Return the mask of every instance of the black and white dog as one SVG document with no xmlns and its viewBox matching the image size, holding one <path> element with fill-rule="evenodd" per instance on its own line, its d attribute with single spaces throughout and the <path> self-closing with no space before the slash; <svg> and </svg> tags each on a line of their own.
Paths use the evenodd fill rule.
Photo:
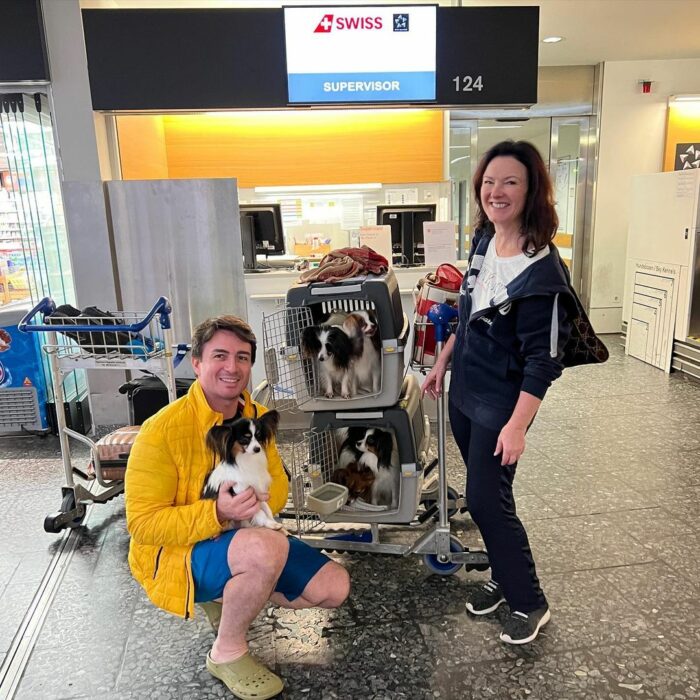
<svg viewBox="0 0 700 700">
<path fill-rule="evenodd" d="M 357 387 L 354 369 L 355 351 L 352 341 L 345 331 L 341 327 L 326 325 L 306 327 L 302 334 L 302 348 L 304 355 L 308 358 L 316 358 L 318 365 L 319 377 L 322 391 L 328 399 L 338 394 L 345 399 L 350 398 L 356 394 Z"/>
<path fill-rule="evenodd" d="M 353 367 L 358 388 L 369 393 L 378 394 L 381 388 L 381 341 L 374 315 L 371 311 L 357 311 L 348 314 L 341 326 L 353 343 L 354 358 Z"/>
<path fill-rule="evenodd" d="M 265 448 L 274 437 L 279 423 L 279 412 L 272 410 L 257 419 L 241 418 L 228 425 L 215 426 L 210 429 L 206 438 L 207 447 L 212 451 L 218 463 L 208 477 L 202 490 L 202 498 L 216 499 L 223 482 L 234 482 L 233 493 L 240 493 L 251 486 L 257 494 L 268 492 L 271 482 Z M 241 527 L 265 527 L 276 530 L 282 529 L 282 525 L 274 520 L 270 507 L 266 502 L 260 501 L 260 508 L 250 521 L 241 521 Z"/>
<path fill-rule="evenodd" d="M 394 461 L 393 454 L 393 440 L 391 432 L 377 428 L 355 427 L 348 427 L 336 431 L 336 440 L 342 439 L 342 444 L 340 448 L 337 469 L 343 469 L 356 462 L 359 468 L 367 467 L 373 472 L 375 477 L 371 487 L 370 502 L 377 505 L 387 505 L 394 509 L 398 507 L 400 483 L 400 470 L 398 466 L 398 458 Z"/>
<path fill-rule="evenodd" d="M 367 427 L 352 426 L 337 429 L 335 432 L 336 445 L 338 449 L 338 462 L 336 467 L 340 469 L 344 468 L 354 462 L 358 462 L 362 454 L 358 446 L 364 438 L 367 431 Z"/>
</svg>

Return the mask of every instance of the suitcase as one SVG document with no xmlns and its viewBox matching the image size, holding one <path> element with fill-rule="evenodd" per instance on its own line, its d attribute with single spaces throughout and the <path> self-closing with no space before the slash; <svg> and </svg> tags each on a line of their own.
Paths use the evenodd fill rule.
<svg viewBox="0 0 700 700">
<path fill-rule="evenodd" d="M 96 449 L 99 457 L 103 478 L 107 480 L 123 480 L 130 451 L 141 427 L 132 425 L 120 428 L 100 438 L 96 443 Z M 94 463 L 91 461 L 88 467 L 88 476 L 95 477 Z"/>
<path fill-rule="evenodd" d="M 119 392 L 127 395 L 129 410 L 129 424 L 134 425 L 140 425 L 148 418 L 156 413 L 168 403 L 168 395 L 166 385 L 157 376 L 145 376 L 128 382 L 119 387 Z M 189 378 L 176 378 L 176 392 L 178 398 L 186 394 L 194 380 Z"/>
</svg>

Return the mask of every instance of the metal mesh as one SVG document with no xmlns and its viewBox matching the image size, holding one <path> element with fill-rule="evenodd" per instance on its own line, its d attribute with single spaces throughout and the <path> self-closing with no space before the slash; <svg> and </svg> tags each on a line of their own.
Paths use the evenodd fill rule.
<svg viewBox="0 0 700 700">
<path fill-rule="evenodd" d="M 312 362 L 302 356 L 301 343 L 301 334 L 305 328 L 313 325 L 311 310 L 307 307 L 293 307 L 263 317 L 263 338 L 265 371 L 271 391 L 272 405 L 278 410 L 291 410 L 303 404 L 318 393 L 317 379 Z"/>
<path fill-rule="evenodd" d="M 326 396 L 320 388 L 317 360 L 302 356 L 301 339 L 304 328 L 316 325 L 312 306 L 303 307 L 291 307 L 263 316 L 263 351 L 266 376 L 271 388 L 271 405 L 278 410 L 292 412 L 312 399 Z M 335 313 L 349 314 L 355 311 L 375 310 L 374 302 L 363 300 L 339 299 L 331 301 L 324 301 L 314 306 L 321 311 L 319 318 L 328 318 Z M 364 386 L 356 396 L 365 397 L 370 393 Z M 380 362 L 384 359 L 380 352 Z"/>
<path fill-rule="evenodd" d="M 45 325 L 62 326 L 58 332 L 56 344 L 44 344 L 44 350 L 48 353 L 57 355 L 58 359 L 84 360 L 88 359 L 97 365 L 110 363 L 116 360 L 139 360 L 144 361 L 163 357 L 169 351 L 164 338 L 164 332 L 159 323 L 159 316 L 154 316 L 148 324 L 138 333 L 109 329 L 115 325 L 136 325 L 147 316 L 148 312 L 124 312 L 118 311 L 109 316 L 82 316 L 72 318 L 47 316 L 44 321 Z M 96 327 L 95 331 L 72 331 L 67 327 L 70 323 Z"/>
<path fill-rule="evenodd" d="M 297 520 L 297 527 L 300 533 L 306 532 L 317 527 L 321 524 L 321 519 L 317 513 L 310 511 L 307 507 L 307 498 L 310 493 L 329 481 L 338 461 L 338 452 L 334 430 L 317 431 L 312 430 L 305 433 L 300 441 L 292 445 L 291 493 L 292 501 Z"/>
</svg>

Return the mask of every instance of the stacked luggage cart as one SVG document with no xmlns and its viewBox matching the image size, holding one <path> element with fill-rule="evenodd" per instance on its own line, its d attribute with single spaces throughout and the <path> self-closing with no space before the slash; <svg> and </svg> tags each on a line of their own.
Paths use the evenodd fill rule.
<svg viewBox="0 0 700 700">
<path fill-rule="evenodd" d="M 444 410 L 439 428 L 441 449 L 434 460 L 430 448 L 430 422 L 424 413 L 419 384 L 414 375 L 405 375 L 404 358 L 410 327 L 402 306 L 396 277 L 391 269 L 383 275 L 369 275 L 336 282 L 296 283 L 287 293 L 285 308 L 263 318 L 265 366 L 269 393 L 268 403 L 279 410 L 297 410 L 311 413 L 309 430 L 292 447 L 290 501 L 288 511 L 296 525 L 288 528 L 313 547 L 331 550 L 403 555 L 419 554 L 433 572 L 448 576 L 463 567 L 483 570 L 489 567 L 485 553 L 468 551 L 451 531 L 448 518 L 464 504 L 457 491 L 447 486 L 444 458 Z M 304 336 L 308 328 L 341 323 L 344 316 L 359 312 L 371 315 L 377 324 L 381 384 L 376 391 L 363 387 L 350 397 L 330 396 L 319 381 L 319 360 L 305 351 Z M 391 472 L 394 483 L 391 502 L 354 496 L 337 476 L 344 463 L 342 452 L 350 437 L 371 432 L 391 435 Z M 398 529 L 417 529 L 417 539 L 409 544 L 388 541 L 382 536 Z"/>
<path fill-rule="evenodd" d="M 66 374 L 78 369 L 134 371 L 149 372 L 159 377 L 167 387 L 169 402 L 176 398 L 170 302 L 162 296 L 150 310 L 141 312 L 103 312 L 92 307 L 79 314 L 63 312 L 71 307 L 57 307 L 50 298 L 43 298 L 20 322 L 19 328 L 22 332 L 43 334 L 42 347 L 47 356 L 52 380 L 56 410 L 56 421 L 65 475 L 65 484 L 62 488 L 62 501 L 58 512 L 47 515 L 44 522 L 45 531 L 54 532 L 79 526 L 85 518 L 87 505 L 91 503 L 105 503 L 123 492 L 126 457 L 139 426 L 128 426 L 114 432 L 97 442 L 67 427 L 64 405 L 63 381 Z M 87 469 L 81 469 L 72 462 L 69 437 L 78 441 L 90 448 L 91 458 Z"/>
</svg>

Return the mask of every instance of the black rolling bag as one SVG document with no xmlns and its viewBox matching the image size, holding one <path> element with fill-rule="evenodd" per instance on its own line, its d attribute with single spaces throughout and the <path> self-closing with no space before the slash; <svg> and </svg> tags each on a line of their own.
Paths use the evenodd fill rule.
<svg viewBox="0 0 700 700">
<path fill-rule="evenodd" d="M 168 395 L 166 385 L 156 375 L 138 378 L 119 386 L 119 392 L 128 396 L 129 422 L 132 425 L 140 425 L 149 417 L 168 404 Z M 186 394 L 194 380 L 187 378 L 176 378 L 176 392 L 178 398 Z"/>
</svg>

